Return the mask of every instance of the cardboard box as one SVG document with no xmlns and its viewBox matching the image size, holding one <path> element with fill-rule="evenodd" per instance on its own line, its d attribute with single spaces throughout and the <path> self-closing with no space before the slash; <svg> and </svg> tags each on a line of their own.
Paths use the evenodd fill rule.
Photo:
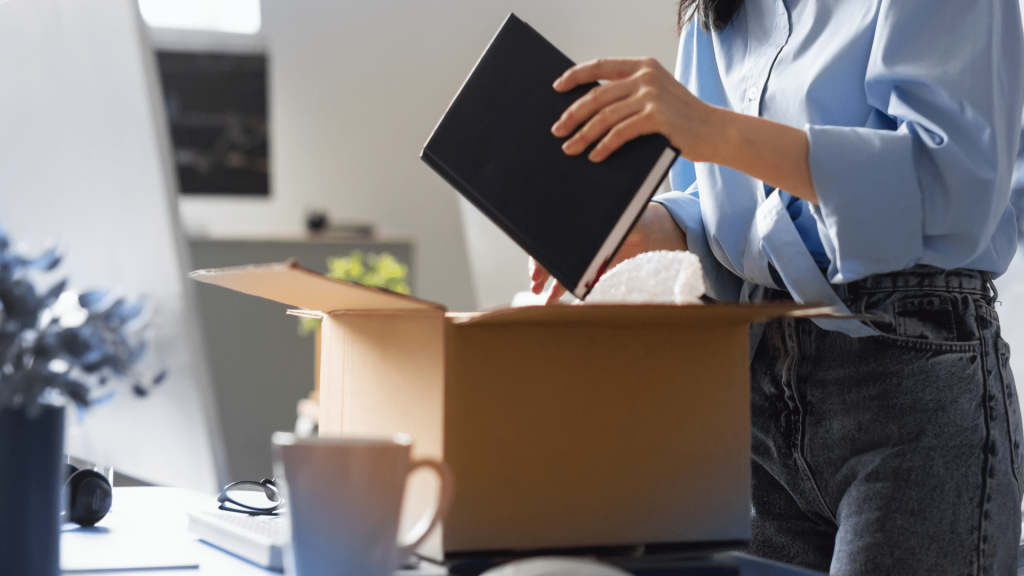
<svg viewBox="0 0 1024 576">
<path fill-rule="evenodd" d="M 749 324 L 809 308 L 797 305 L 608 305 L 529 307 L 480 313 L 448 313 L 440 305 L 381 290 L 330 279 L 288 263 L 195 272 L 193 278 L 313 311 L 300 313 L 321 316 L 320 389 L 321 435 L 410 433 L 417 455 L 446 459 L 455 474 L 456 492 L 453 507 L 442 529 L 445 554 L 643 544 L 712 543 L 743 542 L 750 538 Z M 428 488 L 413 488 L 409 500 L 422 507 L 435 498 Z"/>
</svg>

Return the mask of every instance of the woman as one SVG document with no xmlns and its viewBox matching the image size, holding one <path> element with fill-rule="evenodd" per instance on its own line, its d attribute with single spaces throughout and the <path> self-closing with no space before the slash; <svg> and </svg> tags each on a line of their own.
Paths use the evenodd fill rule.
<svg viewBox="0 0 1024 576">
<path fill-rule="evenodd" d="M 1015 574 L 1021 503 L 1021 422 L 1006 346 L 1000 337 L 991 277 L 1004 272 L 1016 248 L 1016 229 L 1008 198 L 1024 95 L 1021 22 L 1016 0 L 682 0 L 678 6 L 681 39 L 675 79 L 652 59 L 601 59 L 572 67 L 553 84 L 559 92 L 595 80 L 607 81 L 574 103 L 551 129 L 570 156 L 586 152 L 598 163 L 629 139 L 655 132 L 665 135 L 684 156 L 670 172 L 674 191 L 654 199 L 618 256 L 619 260 L 652 249 L 689 249 L 701 258 L 711 297 L 733 301 L 776 299 L 831 303 L 871 320 L 777 320 L 762 327 L 752 359 L 752 552 L 767 557 L 841 575 L 922 574 Z M 549 274 L 531 262 L 533 290 L 540 294 Z M 556 285 L 551 301 L 564 291 Z"/>
</svg>

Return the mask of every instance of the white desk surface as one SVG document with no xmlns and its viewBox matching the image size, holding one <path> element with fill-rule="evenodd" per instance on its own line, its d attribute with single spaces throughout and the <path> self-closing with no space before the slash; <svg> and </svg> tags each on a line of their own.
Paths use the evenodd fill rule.
<svg viewBox="0 0 1024 576">
<path fill-rule="evenodd" d="M 95 527 L 86 530 L 67 524 L 62 533 L 62 553 L 88 554 L 84 560 L 101 562 L 110 557 L 165 557 L 197 562 L 198 568 L 169 569 L 156 572 L 161 575 L 220 576 L 265 576 L 279 574 L 262 568 L 205 543 L 187 531 L 187 511 L 216 509 L 215 497 L 184 489 L 145 487 L 115 487 L 112 511 Z M 818 573 L 769 562 L 737 553 L 729 553 L 719 556 L 722 560 L 740 567 L 743 576 L 814 576 Z M 154 570 L 123 570 L 89 571 L 89 575 L 132 576 L 154 576 Z M 401 571 L 395 576 L 433 576 L 447 573 L 442 569 L 430 566 L 417 571 Z"/>
</svg>

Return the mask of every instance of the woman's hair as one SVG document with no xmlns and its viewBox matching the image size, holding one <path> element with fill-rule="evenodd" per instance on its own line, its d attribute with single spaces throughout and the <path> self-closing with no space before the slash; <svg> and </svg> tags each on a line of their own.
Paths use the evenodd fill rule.
<svg viewBox="0 0 1024 576">
<path fill-rule="evenodd" d="M 680 0 L 678 4 L 677 30 L 681 32 L 682 28 L 696 16 L 703 30 L 719 32 L 729 24 L 742 4 L 744 0 Z"/>
</svg>

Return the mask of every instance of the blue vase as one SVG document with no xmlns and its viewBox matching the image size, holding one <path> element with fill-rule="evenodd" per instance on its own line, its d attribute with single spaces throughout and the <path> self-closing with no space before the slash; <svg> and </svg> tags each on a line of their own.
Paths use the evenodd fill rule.
<svg viewBox="0 0 1024 576">
<path fill-rule="evenodd" d="M 0 408 L 0 495 L 0 562 L 3 573 L 24 576 L 60 576 L 59 550 L 61 497 L 63 462 L 64 409 L 45 405 L 39 414 L 29 417 L 25 410 Z"/>
</svg>

